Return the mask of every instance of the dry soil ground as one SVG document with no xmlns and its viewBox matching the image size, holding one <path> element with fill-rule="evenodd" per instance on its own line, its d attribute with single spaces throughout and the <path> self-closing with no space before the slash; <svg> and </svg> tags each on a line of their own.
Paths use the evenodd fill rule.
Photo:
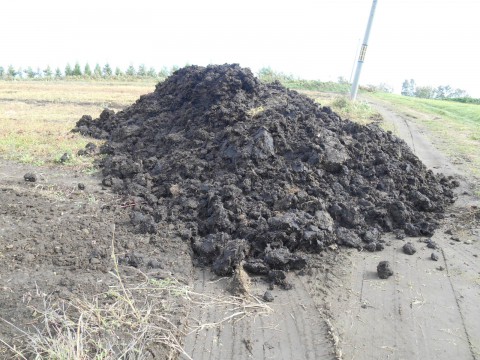
<svg viewBox="0 0 480 360">
<path fill-rule="evenodd" d="M 225 297 L 228 280 L 211 276 L 209 272 L 192 268 L 188 244 L 168 237 L 168 228 L 155 237 L 133 234 L 129 224 L 129 200 L 114 195 L 100 186 L 100 179 L 66 170 L 32 167 L 4 161 L 0 162 L 0 254 L 2 264 L 0 271 L 0 339 L 12 345 L 18 333 L 12 325 L 22 327 L 42 322 L 37 309 L 43 309 L 46 298 L 50 302 L 77 297 L 92 297 L 116 284 L 116 279 L 111 275 L 114 265 L 111 258 L 113 227 L 115 231 L 114 248 L 119 259 L 133 254 L 139 257 L 149 276 L 163 280 L 172 274 L 198 292 L 224 301 L 191 301 L 176 312 L 185 334 L 183 358 L 210 359 L 480 359 L 480 309 L 480 266 L 477 258 L 480 253 L 480 210 L 469 186 L 469 175 L 462 173 L 421 135 L 423 130 L 385 106 L 376 104 L 386 121 L 394 123 L 399 135 L 409 143 L 417 154 L 430 168 L 459 177 L 461 181 L 457 201 L 433 238 L 440 248 L 433 250 L 426 247 L 425 238 L 398 240 L 390 237 L 386 249 L 378 254 L 335 248 L 314 258 L 309 269 L 299 274 L 288 274 L 295 289 L 288 291 L 273 289 L 274 301 L 266 305 L 260 300 L 269 286 L 258 279 L 250 279 L 249 293 L 254 296 L 245 304 Z M 376 267 L 379 260 L 388 260 L 393 264 L 394 276 L 386 280 L 377 279 Z M 418 252 L 411 256 L 403 254 L 401 247 L 407 241 L 412 241 Z M 135 279 L 135 267 L 120 264 L 122 275 Z M 24 182 L 23 175 L 30 171 L 36 172 L 39 179 L 34 183 Z M 8 349 L 2 346 L 0 358 L 9 358 Z M 145 253 L 152 243 L 156 243 L 156 251 Z M 432 252 L 439 254 L 439 261 L 429 259 Z M 78 190 L 78 183 L 85 183 L 85 190 Z M 157 352 L 157 358 L 167 357 L 164 353 Z"/>
</svg>

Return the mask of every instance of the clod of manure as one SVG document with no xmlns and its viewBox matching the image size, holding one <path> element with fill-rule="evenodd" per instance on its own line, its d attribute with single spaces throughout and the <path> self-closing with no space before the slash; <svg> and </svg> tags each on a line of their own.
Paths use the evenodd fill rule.
<svg viewBox="0 0 480 360">
<path fill-rule="evenodd" d="M 404 253 L 410 255 L 414 255 L 412 254 L 416 253 L 416 250 L 412 244 L 413 243 L 407 242 L 402 248 Z"/>
<path fill-rule="evenodd" d="M 24 176 L 24 180 L 28 182 L 36 182 L 37 180 L 37 178 L 36 174 L 32 173 L 26 173 Z"/>
<path fill-rule="evenodd" d="M 391 268 L 390 262 L 388 261 L 381 261 L 377 266 L 377 271 L 379 278 L 383 279 L 387 279 L 389 277 L 393 275 L 393 271 Z"/>
<path fill-rule="evenodd" d="M 65 153 L 61 156 L 60 161 L 62 163 L 64 163 L 70 160 L 71 159 L 71 155 L 67 153 Z"/>
<path fill-rule="evenodd" d="M 274 300 L 274 298 L 271 292 L 267 290 L 264 294 L 263 296 L 263 300 L 267 302 L 273 302 Z"/>
<path fill-rule="evenodd" d="M 431 239 L 426 240 L 427 248 L 436 249 L 437 249 L 438 246 L 436 242 Z"/>
</svg>

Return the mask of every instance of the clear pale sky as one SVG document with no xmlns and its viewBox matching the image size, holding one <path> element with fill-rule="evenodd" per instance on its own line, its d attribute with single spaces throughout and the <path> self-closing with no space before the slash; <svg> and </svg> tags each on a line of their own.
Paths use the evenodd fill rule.
<svg viewBox="0 0 480 360">
<path fill-rule="evenodd" d="M 3 1 L 0 8 L 0 65 L 5 68 L 11 64 L 17 67 L 59 67 L 63 70 L 68 61 L 72 66 L 77 61 L 83 66 L 87 61 L 92 68 L 96 63 L 124 69 L 131 64 L 136 67 L 141 64 L 158 69 L 164 66 L 191 64 L 238 63 L 255 71 L 265 66 L 304 78 L 336 81 L 339 76 L 350 78 L 357 48 L 363 38 L 372 0 L 320 0 L 270 1 L 254 0 L 230 1 L 226 0 L 124 1 L 100 0 L 67 1 L 49 0 Z M 478 0 L 379 0 L 360 82 L 366 84 L 388 83 L 400 92 L 403 80 L 413 78 L 418 85 L 448 85 L 466 90 L 471 96 L 480 97 L 480 78 L 478 69 L 480 62 L 480 5 Z"/>
</svg>

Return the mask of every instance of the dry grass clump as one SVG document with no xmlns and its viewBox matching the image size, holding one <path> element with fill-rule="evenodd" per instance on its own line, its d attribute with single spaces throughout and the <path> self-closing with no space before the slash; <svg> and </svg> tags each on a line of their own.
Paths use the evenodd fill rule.
<svg viewBox="0 0 480 360">
<path fill-rule="evenodd" d="M 29 306 L 36 319 L 36 326 L 29 330 L 25 330 L 4 319 L 0 319 L 19 333 L 15 342 L 23 345 L 12 345 L 1 339 L 0 340 L 9 351 L 11 359 L 35 359 L 82 360 L 93 359 L 100 360 L 131 359 L 142 360 L 158 358 L 173 359 L 180 354 L 187 359 L 191 359 L 181 345 L 187 331 L 183 324 L 189 308 L 193 306 L 220 306 L 225 309 L 224 318 L 214 323 L 196 323 L 187 330 L 192 332 L 207 328 L 217 327 L 227 322 L 236 321 L 249 316 L 265 315 L 271 313 L 272 309 L 253 296 L 213 296 L 194 292 L 191 287 L 172 278 L 154 279 L 138 270 L 135 276 L 128 278 L 120 276 L 120 270 L 114 251 L 111 252 L 115 270 L 111 272 L 115 284 L 106 292 L 96 295 L 89 299 L 85 297 L 51 302 L 47 295 L 43 295 L 43 308 Z"/>
</svg>

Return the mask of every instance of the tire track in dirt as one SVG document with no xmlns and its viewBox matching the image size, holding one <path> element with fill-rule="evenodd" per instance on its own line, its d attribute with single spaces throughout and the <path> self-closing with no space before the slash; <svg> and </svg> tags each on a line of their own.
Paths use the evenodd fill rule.
<svg viewBox="0 0 480 360">
<path fill-rule="evenodd" d="M 449 278 L 445 271 L 437 270 L 438 265 L 446 266 L 429 260 L 430 249 L 424 248 L 418 250 L 417 254 L 410 256 L 403 254 L 401 248 L 403 241 L 391 240 L 391 246 L 386 248 L 382 254 L 375 255 L 358 252 L 349 254 L 351 274 L 344 283 L 349 297 L 342 302 L 336 302 L 338 291 L 334 291 L 330 297 L 331 311 L 336 321 L 336 325 L 341 337 L 341 346 L 345 359 L 473 359 L 461 313 L 456 305 L 456 295 L 450 286 Z M 386 281 L 378 278 L 375 270 L 379 260 L 387 260 L 391 262 L 395 273 L 393 277 Z"/>
<path fill-rule="evenodd" d="M 459 299 L 460 295 L 462 297 L 464 296 L 458 294 L 460 293 L 454 288 L 456 287 L 452 281 L 452 278 L 451 273 L 449 270 L 448 262 L 445 253 L 442 248 L 442 254 L 446 268 L 447 273 L 452 292 L 455 294 L 455 297 L 457 308 L 461 316 L 463 325 L 464 325 L 463 331 L 465 332 L 470 349 L 475 359 L 475 354 L 477 353 L 478 355 L 478 352 L 475 345 L 472 341 L 472 339 L 467 328 L 467 320 L 465 317 L 465 310 L 461 307 Z"/>
<path fill-rule="evenodd" d="M 290 276 L 294 287 L 291 291 L 277 290 L 271 291 L 275 298 L 274 302 L 267 304 L 274 311 L 267 315 L 255 315 L 238 320 L 227 321 L 215 327 L 194 330 L 186 337 L 184 346 L 187 353 L 195 360 L 234 359 L 296 359 L 300 360 L 315 359 L 335 359 L 334 348 L 330 339 L 328 327 L 304 285 L 296 276 Z M 196 306 L 192 308 L 188 321 L 190 329 L 194 329 L 196 324 L 216 323 L 221 322 L 233 312 L 230 306 Z M 210 281 L 212 274 L 205 270 L 196 270 L 197 278 L 195 282 L 195 291 L 214 296 L 225 296 L 225 290 L 228 279 L 221 279 L 217 281 Z M 262 294 L 266 288 L 266 284 L 259 282 L 252 284 L 251 294 Z"/>
</svg>

